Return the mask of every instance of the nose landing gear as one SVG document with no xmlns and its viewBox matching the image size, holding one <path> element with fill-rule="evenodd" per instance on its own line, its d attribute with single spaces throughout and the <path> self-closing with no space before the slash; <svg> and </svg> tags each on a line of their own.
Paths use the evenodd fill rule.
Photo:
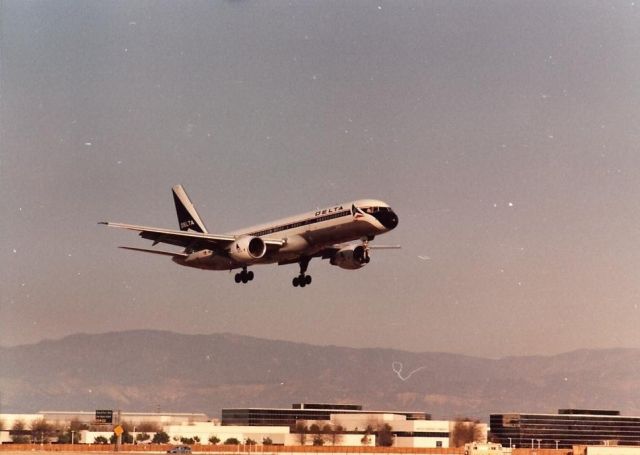
<svg viewBox="0 0 640 455">
<path fill-rule="evenodd" d="M 307 268 L 311 258 L 304 257 L 300 259 L 299 266 L 300 264 L 300 274 L 296 277 L 293 278 L 292 283 L 294 287 L 304 287 L 312 283 L 312 278 L 310 275 L 306 275 Z"/>
<path fill-rule="evenodd" d="M 253 281 L 254 275 L 253 271 L 247 271 L 247 267 L 244 267 L 243 270 L 235 275 L 235 282 L 238 283 L 243 282 L 241 283 L 245 284 L 249 281 Z"/>
</svg>

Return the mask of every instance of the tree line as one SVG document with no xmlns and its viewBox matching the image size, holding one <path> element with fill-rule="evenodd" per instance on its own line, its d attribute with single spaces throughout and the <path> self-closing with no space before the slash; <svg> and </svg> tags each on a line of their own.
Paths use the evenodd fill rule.
<svg viewBox="0 0 640 455">
<path fill-rule="evenodd" d="M 65 424 L 48 422 L 45 418 L 34 421 L 29 425 L 22 420 L 16 420 L 9 430 L 10 437 L 13 443 L 19 444 L 40 443 L 57 443 L 64 444 L 86 442 L 81 440 L 81 431 L 85 430 L 94 431 L 104 431 L 105 426 L 97 424 L 88 424 L 76 418 Z M 162 428 L 157 424 L 152 422 L 141 422 L 135 425 L 124 420 L 120 425 L 123 427 L 122 442 L 127 443 L 134 443 L 134 438 L 132 432 L 135 427 L 135 442 L 141 442 L 149 441 L 155 442 L 149 433 L 160 433 Z M 110 439 L 100 436 L 91 442 L 100 444 L 115 443 L 115 434 Z M 0 425 L 0 429 L 4 429 L 3 421 Z"/>
<path fill-rule="evenodd" d="M 291 429 L 292 433 L 296 434 L 299 445 L 306 445 L 309 440 L 315 446 L 322 446 L 326 444 L 337 445 L 341 443 L 346 430 L 342 425 L 317 422 L 312 423 L 309 425 L 304 421 L 298 421 Z M 365 427 L 363 436 L 361 440 L 362 445 L 369 445 L 371 441 L 371 436 L 376 435 L 375 441 L 377 446 L 389 447 L 393 445 L 394 436 L 392 432 L 392 428 L 388 423 L 376 422 L 372 422 Z"/>
<path fill-rule="evenodd" d="M 9 431 L 13 443 L 48 443 L 55 442 L 63 444 L 86 442 L 80 440 L 82 430 L 99 431 L 104 430 L 104 425 L 93 425 L 82 422 L 78 419 L 73 419 L 66 425 L 50 423 L 44 419 L 33 421 L 30 426 L 21 420 L 15 421 Z M 308 423 L 304 421 L 299 421 L 291 427 L 291 432 L 295 434 L 300 445 L 306 445 L 309 441 L 315 446 L 322 446 L 326 444 L 339 445 L 342 441 L 346 430 L 342 425 L 319 422 Z M 157 444 L 168 444 L 171 440 L 170 436 L 157 424 L 152 422 L 144 422 L 134 425 L 126 420 L 119 424 L 123 427 L 122 442 L 126 444 L 151 442 Z M 480 421 L 467 418 L 457 418 L 453 426 L 449 441 L 451 447 L 462 447 L 465 443 L 480 441 L 483 436 Z M 384 422 L 371 422 L 366 425 L 360 441 L 362 445 L 369 445 L 374 435 L 376 446 L 387 447 L 393 446 L 395 436 L 391 424 Z M 228 438 L 223 442 L 216 436 L 211 436 L 207 441 L 215 446 L 221 442 L 226 445 L 254 445 L 258 442 L 248 437 L 243 441 L 233 437 Z M 173 441 L 188 445 L 197 444 L 201 442 L 198 436 L 188 438 L 176 436 Z M 101 444 L 115 444 L 116 438 L 114 433 L 109 439 L 104 436 L 98 436 L 90 443 Z M 262 445 L 272 445 L 273 441 L 268 436 L 262 439 Z M 0 429 L 4 429 L 4 422 L 0 422 Z"/>
</svg>

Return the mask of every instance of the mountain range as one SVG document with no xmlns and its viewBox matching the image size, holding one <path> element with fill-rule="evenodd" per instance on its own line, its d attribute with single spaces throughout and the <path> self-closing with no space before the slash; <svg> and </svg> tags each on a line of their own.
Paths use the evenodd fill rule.
<svg viewBox="0 0 640 455">
<path fill-rule="evenodd" d="M 360 349 L 269 340 L 230 334 L 188 335 L 162 331 L 141 330 L 98 334 L 78 334 L 34 344 L 0 348 L 0 412 L 81 411 L 108 408 L 145 412 L 203 412 L 213 418 L 219 417 L 221 408 L 242 407 L 290 407 L 292 403 L 316 402 L 361 404 L 368 410 L 424 411 L 436 418 L 469 417 L 487 421 L 490 413 L 515 412 L 554 413 L 560 408 L 615 409 L 626 415 L 640 415 L 640 349 L 580 350 L 552 356 L 534 356 L 487 359 L 454 354 L 427 352 L 419 353 L 377 348 Z"/>
</svg>

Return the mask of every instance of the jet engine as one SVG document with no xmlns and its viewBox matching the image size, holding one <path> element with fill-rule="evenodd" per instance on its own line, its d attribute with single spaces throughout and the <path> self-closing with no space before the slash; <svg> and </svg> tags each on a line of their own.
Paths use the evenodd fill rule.
<svg viewBox="0 0 640 455">
<path fill-rule="evenodd" d="M 266 252 L 266 245 L 261 238 L 257 237 L 245 236 L 235 240 L 230 246 L 229 250 L 229 256 L 236 261 L 241 262 L 246 262 L 262 258 Z"/>
<path fill-rule="evenodd" d="M 370 261 L 367 249 L 362 245 L 354 245 L 345 247 L 337 251 L 334 256 L 330 259 L 330 263 L 339 267 L 352 270 L 361 268 Z"/>
</svg>

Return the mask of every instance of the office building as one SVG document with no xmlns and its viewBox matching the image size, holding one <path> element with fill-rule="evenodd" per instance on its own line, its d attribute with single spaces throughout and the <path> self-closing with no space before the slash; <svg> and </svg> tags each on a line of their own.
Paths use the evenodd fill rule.
<svg viewBox="0 0 640 455">
<path fill-rule="evenodd" d="M 512 413 L 504 414 L 491 414 L 489 423 L 493 441 L 501 443 L 504 447 L 531 448 L 571 448 L 575 445 L 640 445 L 640 417 L 621 416 L 619 411 L 601 410 L 560 409 L 557 414 Z"/>
<path fill-rule="evenodd" d="M 230 408 L 222 410 L 221 419 L 222 425 L 265 426 L 294 426 L 297 421 L 329 421 L 332 414 L 395 414 L 405 416 L 407 420 L 430 420 L 430 415 L 423 412 L 400 412 L 378 411 L 364 411 L 361 405 L 349 404 L 335 404 L 301 403 L 292 405 L 292 408 Z"/>
</svg>

